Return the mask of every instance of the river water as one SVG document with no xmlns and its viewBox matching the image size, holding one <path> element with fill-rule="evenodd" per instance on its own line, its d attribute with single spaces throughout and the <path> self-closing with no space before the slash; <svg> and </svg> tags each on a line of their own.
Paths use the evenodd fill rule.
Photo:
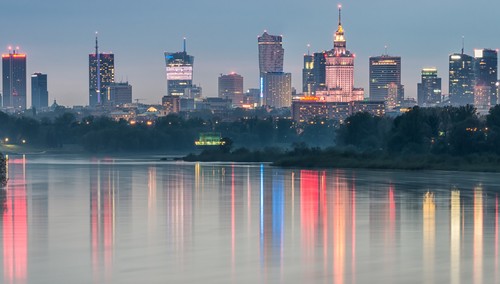
<svg viewBox="0 0 500 284">
<path fill-rule="evenodd" d="M 10 156 L 8 166 L 9 182 L 1 197 L 3 209 L 0 225 L 0 282 L 7 283 L 500 283 L 498 198 L 500 174 L 430 171 L 320 170 L 282 169 L 263 164 L 194 163 L 160 161 L 159 157 L 136 157 L 130 158 L 67 156 Z"/>
</svg>

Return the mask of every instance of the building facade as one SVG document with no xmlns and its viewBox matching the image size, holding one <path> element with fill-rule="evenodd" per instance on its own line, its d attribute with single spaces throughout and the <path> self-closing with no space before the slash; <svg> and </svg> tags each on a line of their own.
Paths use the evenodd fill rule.
<svg viewBox="0 0 500 284">
<path fill-rule="evenodd" d="M 47 74 L 37 73 L 31 74 L 31 98 L 32 108 L 40 109 L 43 108 L 48 108 L 48 89 Z"/>
<path fill-rule="evenodd" d="M 259 70 L 262 78 L 262 74 L 268 72 L 283 72 L 284 54 L 284 49 L 282 45 L 282 36 L 271 35 L 265 32 L 260 36 L 258 38 L 259 62 Z"/>
<path fill-rule="evenodd" d="M 475 84 L 474 65 L 474 60 L 472 56 L 464 54 L 462 49 L 462 53 L 457 53 L 449 55 L 449 96 L 450 102 L 454 105 L 465 105 L 474 103 L 474 88 Z"/>
<path fill-rule="evenodd" d="M 181 52 L 165 52 L 166 69 L 167 85 L 167 95 L 184 96 L 187 88 L 193 88 L 193 78 L 194 56 L 189 55 L 186 51 L 186 42 L 184 39 L 184 50 Z"/>
<path fill-rule="evenodd" d="M 437 70 L 436 68 L 423 68 L 421 74 L 421 83 L 417 83 L 417 97 L 418 105 L 424 107 L 431 107 L 441 103 L 442 99 L 441 78 L 438 77 Z"/>
<path fill-rule="evenodd" d="M 115 82 L 115 77 L 114 54 L 110 53 L 100 53 L 99 50 L 98 39 L 96 35 L 95 48 L 95 52 L 89 55 L 89 104 L 92 108 L 94 106 L 106 104 L 108 95 L 107 94 L 107 87 L 111 84 Z"/>
<path fill-rule="evenodd" d="M 498 77 L 497 73 L 498 69 L 498 53 L 496 50 L 488 49 L 474 49 L 474 59 L 475 86 L 486 86 L 490 87 L 490 101 L 493 106 L 497 103 L 497 99 L 496 84 L 498 80 Z"/>
<path fill-rule="evenodd" d="M 127 82 L 121 82 L 117 83 L 112 83 L 107 87 L 107 91 L 108 97 L 107 99 L 110 105 L 123 105 L 128 103 L 132 103 L 132 86 Z"/>
<path fill-rule="evenodd" d="M 235 73 L 231 73 L 226 75 L 222 75 L 218 79 L 218 97 L 231 100 L 233 107 L 242 107 L 245 103 L 243 90 L 243 77 L 240 75 Z"/>
<path fill-rule="evenodd" d="M 162 99 L 162 104 L 165 108 L 168 114 L 169 113 L 179 113 L 180 111 L 180 96 L 163 96 Z"/>
<path fill-rule="evenodd" d="M 390 104 L 395 106 L 400 105 L 404 98 L 404 88 L 401 84 L 401 57 L 397 56 L 381 55 L 383 56 L 369 57 L 369 96 L 370 100 L 379 101 L 389 100 L 388 96 L 391 96 L 391 100 L 393 100 L 395 94 L 395 105 L 393 101 Z"/>
<path fill-rule="evenodd" d="M 308 94 L 313 95 L 315 90 L 314 71 L 314 56 L 309 54 L 305 55 L 304 56 L 303 64 L 302 77 L 302 91 L 304 94 Z"/>
<path fill-rule="evenodd" d="M 337 102 L 325 101 L 318 97 L 304 97 L 300 99 L 293 100 L 292 105 L 292 116 L 295 121 L 300 124 L 305 123 L 319 123 L 333 120 L 343 124 L 346 118 L 358 112 L 367 112 L 375 116 L 384 116 L 386 108 L 384 101 L 363 101 Z"/>
<path fill-rule="evenodd" d="M 13 108 L 18 110 L 22 110 L 26 109 L 26 97 L 27 91 L 26 72 L 26 61 L 27 57 L 26 54 L 19 53 L 17 48 L 13 50 L 9 47 L 9 54 L 2 54 L 2 69 L 3 103 L 3 108 Z"/>
<path fill-rule="evenodd" d="M 277 72 L 267 72 L 263 74 L 263 83 L 264 105 L 275 108 L 291 107 L 292 97 L 291 73 Z"/>
</svg>

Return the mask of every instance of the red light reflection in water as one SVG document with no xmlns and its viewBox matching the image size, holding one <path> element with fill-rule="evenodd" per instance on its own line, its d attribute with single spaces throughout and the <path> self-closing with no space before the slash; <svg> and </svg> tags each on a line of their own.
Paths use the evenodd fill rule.
<svg viewBox="0 0 500 284">
<path fill-rule="evenodd" d="M 389 222 L 388 239 L 387 241 L 392 244 L 394 243 L 395 239 L 395 233 L 396 213 L 396 207 L 394 193 L 394 189 L 393 185 L 390 185 L 389 190 L 388 199 L 389 197 Z"/>
<path fill-rule="evenodd" d="M 332 218 L 333 228 L 333 269 L 334 283 L 344 283 L 345 264 L 346 252 L 346 233 L 347 211 L 348 209 L 345 203 L 349 202 L 347 187 L 346 182 L 341 180 L 338 174 L 335 179 L 335 185 L 333 197 L 333 214 Z"/>
<path fill-rule="evenodd" d="M 327 270 L 328 252 L 328 208 L 327 204 L 326 181 L 326 174 L 324 171 L 321 173 L 320 188 L 320 197 L 321 207 L 320 207 L 322 227 L 323 231 L 323 249 L 324 267 L 325 271 Z"/>
<path fill-rule="evenodd" d="M 6 283 L 25 283 L 27 276 L 28 233 L 27 222 L 27 206 L 25 176 L 25 158 L 21 159 L 9 159 L 9 181 L 6 188 L 6 199 L 5 210 L 3 213 L 3 247 L 4 279 Z"/>
<path fill-rule="evenodd" d="M 318 183 L 318 171 L 301 170 L 300 175 L 300 180 L 301 200 L 300 204 L 301 224 L 301 232 L 303 245 L 301 246 L 306 250 L 305 252 L 307 257 L 312 259 L 314 255 L 315 244 L 317 236 L 318 220 L 318 204 L 319 200 Z"/>
<path fill-rule="evenodd" d="M 499 228 L 498 201 L 498 195 L 496 195 L 495 202 L 495 269 L 496 281 L 498 284 L 498 246 L 499 232 Z"/>
</svg>

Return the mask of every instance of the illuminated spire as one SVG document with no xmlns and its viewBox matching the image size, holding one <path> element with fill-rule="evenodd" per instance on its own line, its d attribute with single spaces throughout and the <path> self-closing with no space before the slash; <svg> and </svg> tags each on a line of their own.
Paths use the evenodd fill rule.
<svg viewBox="0 0 500 284">
<path fill-rule="evenodd" d="M 186 37 L 184 37 L 183 40 L 183 51 L 186 52 Z"/>
<path fill-rule="evenodd" d="M 346 41 L 344 35 L 344 31 L 341 22 L 341 9 L 342 7 L 340 3 L 338 6 L 339 17 L 338 20 L 338 27 L 336 33 L 335 31 L 334 40 L 334 50 L 337 55 L 345 54 L 346 50 Z"/>
<path fill-rule="evenodd" d="M 339 16 L 338 25 L 341 26 L 341 10 L 342 6 L 340 3 L 338 6 L 339 14 Z"/>
</svg>

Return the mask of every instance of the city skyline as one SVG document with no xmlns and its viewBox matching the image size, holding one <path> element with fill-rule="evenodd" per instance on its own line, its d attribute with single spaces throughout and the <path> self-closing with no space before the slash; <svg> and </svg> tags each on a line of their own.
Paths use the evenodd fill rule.
<svg viewBox="0 0 500 284">
<path fill-rule="evenodd" d="M 272 34 L 282 34 L 285 53 L 284 70 L 292 73 L 293 85 L 299 92 L 302 88 L 302 76 L 303 54 L 307 52 L 307 44 L 311 44 L 311 51 L 317 52 L 331 48 L 331 39 L 336 28 L 336 3 L 321 0 L 310 4 L 292 1 L 285 7 L 276 3 L 266 4 L 270 10 L 281 9 L 286 16 L 277 16 L 271 11 L 261 11 L 258 6 L 264 1 L 232 4 L 220 18 L 213 16 L 223 3 L 206 3 L 196 0 L 181 4 L 155 2 L 153 7 L 130 1 L 111 1 L 102 4 L 103 8 L 118 7 L 120 13 L 108 19 L 102 19 L 85 12 L 91 9 L 92 3 L 60 3 L 54 0 L 50 0 L 43 3 L 7 3 L 1 19 L 4 24 L 16 20 L 16 29 L 1 29 L 0 34 L 0 47 L 5 53 L 7 45 L 20 46 L 22 52 L 28 55 L 27 74 L 41 72 L 50 75 L 50 101 L 56 100 L 63 105 L 84 105 L 88 103 L 87 55 L 93 51 L 93 37 L 96 30 L 100 32 L 101 50 L 116 53 L 117 81 L 129 81 L 134 87 L 134 97 L 145 98 L 147 103 L 158 103 L 165 94 L 166 80 L 164 70 L 163 52 L 169 50 L 181 50 L 183 36 L 187 36 L 190 53 L 198 59 L 193 83 L 202 85 L 204 96 L 217 97 L 217 78 L 220 73 L 236 72 L 245 78 L 246 88 L 258 87 L 258 51 L 254 44 L 256 36 L 267 30 Z M 433 3 L 427 0 L 403 5 L 395 1 L 383 1 L 376 3 L 364 1 L 360 3 L 343 2 L 343 12 L 351 49 L 356 52 L 356 62 L 355 81 L 357 86 L 368 89 L 368 57 L 383 54 L 384 46 L 388 44 L 388 54 L 402 56 L 402 83 L 407 97 L 416 98 L 416 84 L 419 80 L 422 67 L 435 66 L 443 78 L 443 93 L 448 94 L 448 80 L 447 75 L 449 54 L 460 52 L 462 36 L 465 36 L 465 53 L 471 54 L 474 48 L 496 48 L 500 46 L 500 37 L 496 36 L 494 10 L 498 3 L 487 3 L 490 8 L 482 16 L 463 5 L 450 5 L 446 3 Z M 172 19 L 164 24 L 158 24 L 163 17 L 162 7 L 190 9 L 199 21 L 185 21 L 185 14 L 172 14 Z M 293 15 L 298 16 L 307 8 L 316 6 L 327 7 L 316 12 L 316 16 L 306 21 L 293 22 Z M 230 33 L 235 39 L 229 42 L 223 40 Z M 60 16 L 57 21 L 52 20 L 55 12 Z M 426 15 L 426 21 L 421 21 L 420 15 Z M 150 19 L 140 22 L 146 14 Z M 33 29 L 34 22 L 40 29 Z M 255 15 L 259 15 L 259 21 L 255 21 Z M 441 29 L 450 31 L 442 34 Z"/>
</svg>

